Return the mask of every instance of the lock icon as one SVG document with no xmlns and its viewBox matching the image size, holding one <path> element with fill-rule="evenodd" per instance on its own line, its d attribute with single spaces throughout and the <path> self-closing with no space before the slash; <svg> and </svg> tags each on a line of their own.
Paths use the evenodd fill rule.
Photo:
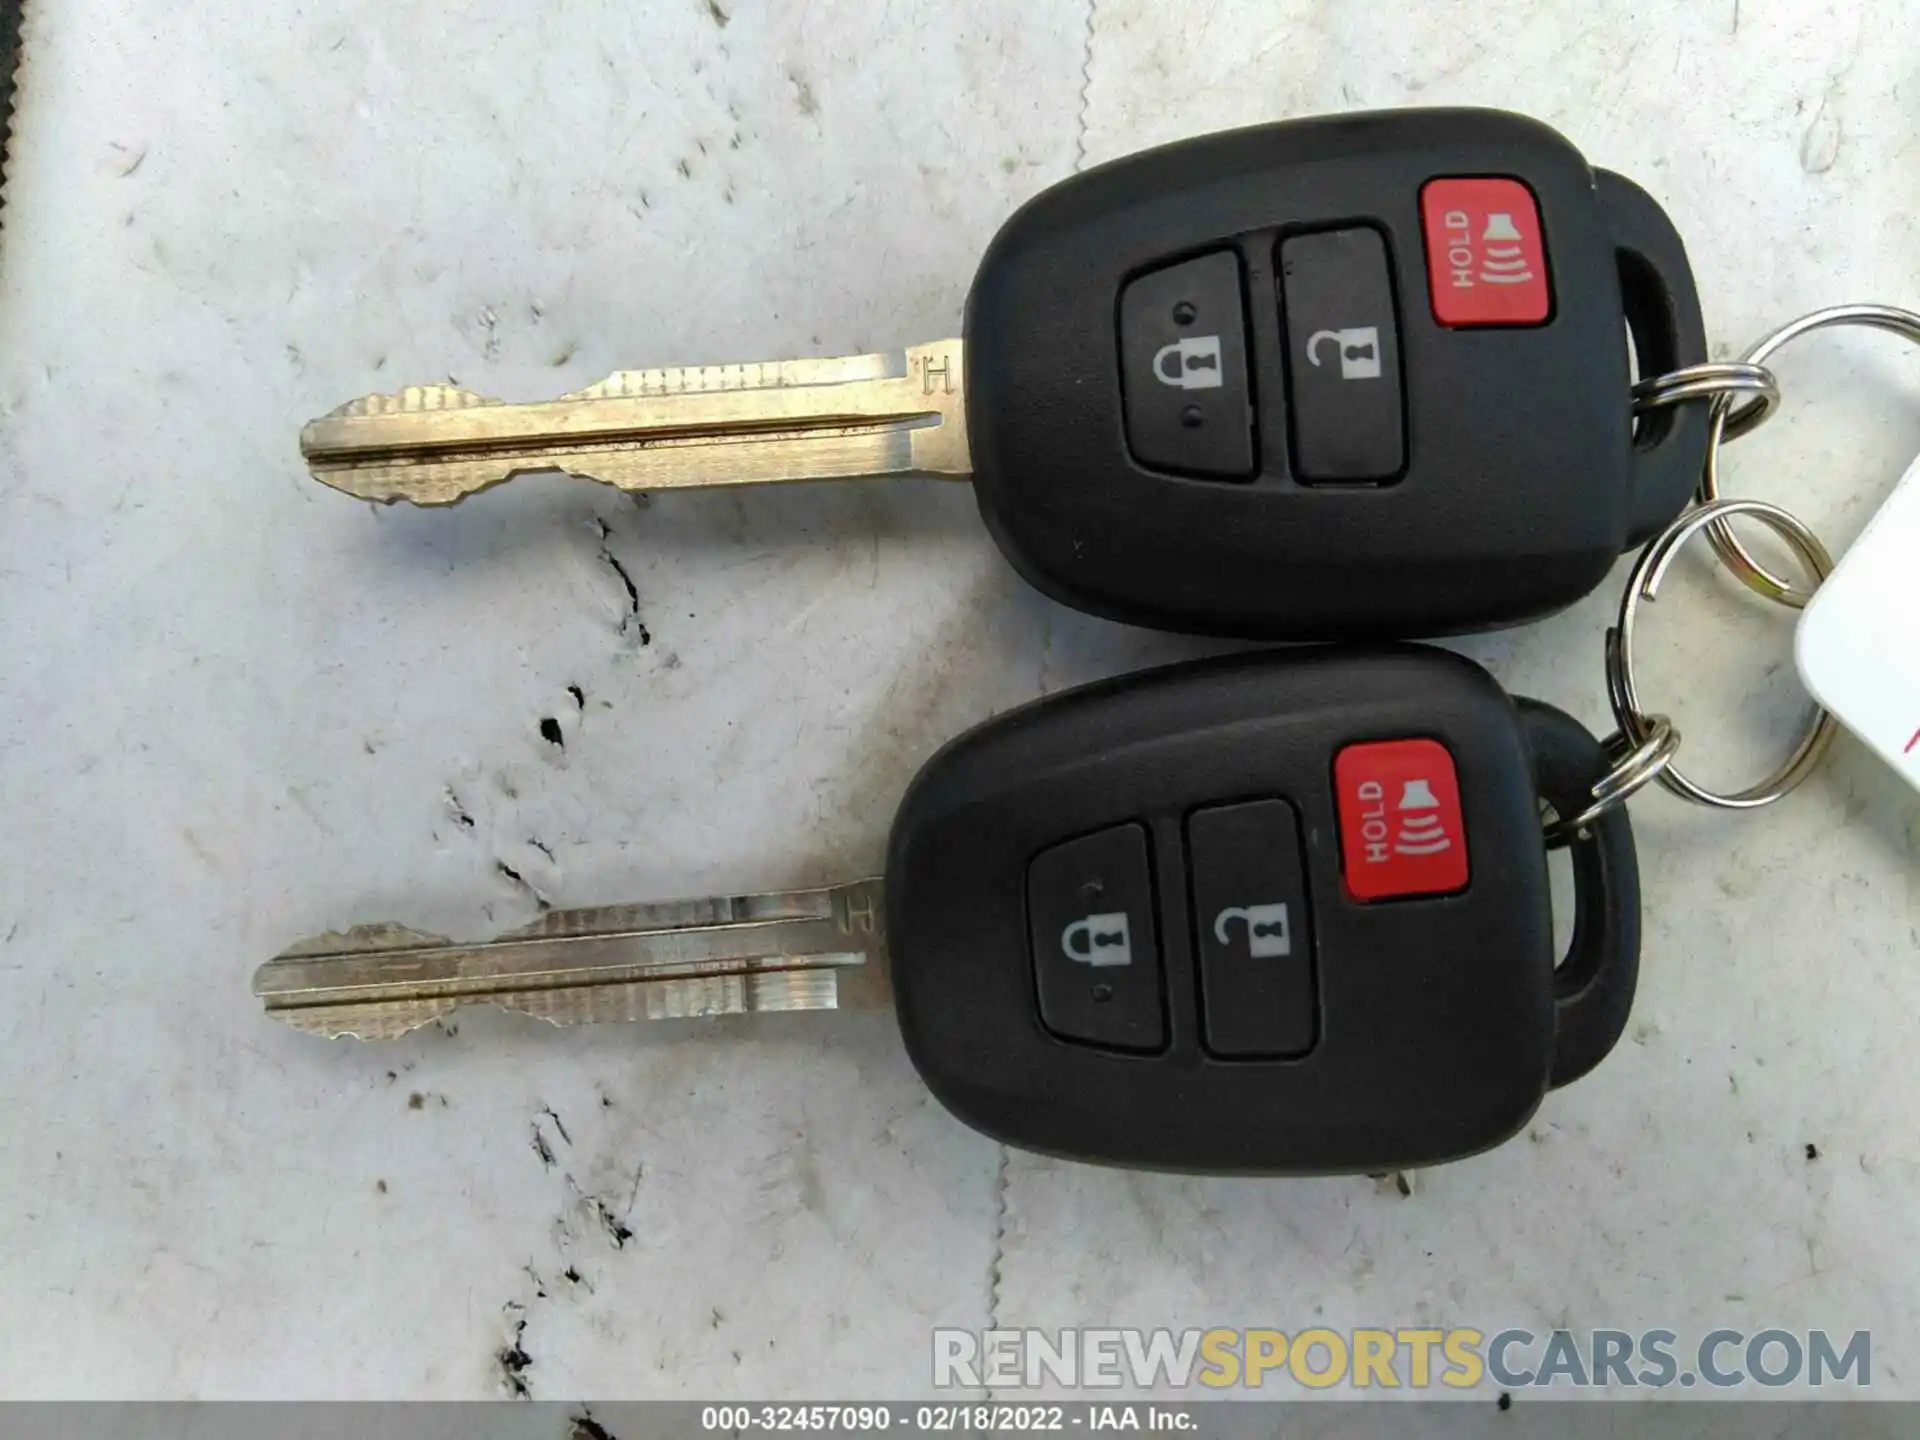
<svg viewBox="0 0 1920 1440">
<path fill-rule="evenodd" d="M 1061 949 L 1070 960 L 1097 968 L 1130 966 L 1131 958 L 1129 922 L 1126 912 L 1105 912 L 1089 915 L 1066 926 L 1061 935 Z"/>
<path fill-rule="evenodd" d="M 1357 327 L 1338 330 L 1322 330 L 1311 334 L 1306 345 L 1306 355 L 1312 366 L 1319 367 L 1323 364 L 1320 350 L 1323 342 L 1331 341 L 1336 348 L 1343 380 L 1378 379 L 1382 372 L 1378 327 Z"/>
<path fill-rule="evenodd" d="M 1166 385 L 1187 390 L 1223 387 L 1224 382 L 1221 361 L 1221 340 L 1218 334 L 1194 337 L 1184 337 L 1159 349 L 1153 359 L 1152 368 L 1157 380 Z"/>
<path fill-rule="evenodd" d="M 1288 957 L 1291 953 L 1290 924 L 1288 906 L 1284 903 L 1224 908 L 1216 918 L 1213 927 L 1217 941 L 1223 945 L 1231 945 L 1231 922 L 1237 919 L 1245 922 L 1249 954 L 1256 959 Z"/>
</svg>

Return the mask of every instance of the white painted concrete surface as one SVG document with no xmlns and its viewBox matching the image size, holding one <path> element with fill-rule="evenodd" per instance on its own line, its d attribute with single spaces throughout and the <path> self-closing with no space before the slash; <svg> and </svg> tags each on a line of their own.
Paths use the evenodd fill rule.
<svg viewBox="0 0 1920 1440">
<path fill-rule="evenodd" d="M 505 1393 L 499 1351 L 519 1334 L 535 1396 L 903 1395 L 927 1388 L 931 1325 L 1402 1324 L 1872 1328 L 1878 1393 L 1920 1393 L 1915 1014 L 1920 1008 L 1919 800 L 1852 742 L 1791 802 L 1753 817 L 1698 813 L 1657 792 L 1635 802 L 1647 882 L 1647 953 L 1631 1040 L 1503 1150 L 1422 1176 L 1412 1199 L 1367 1180 L 1212 1181 L 1115 1174 L 1000 1152 L 927 1099 L 884 1016 L 566 1032 L 481 1014 L 382 1048 L 324 1044 L 266 1023 L 246 991 L 253 965 L 302 933 L 383 917 L 476 936 L 563 905 L 828 881 L 877 867 L 892 805 L 919 761 L 964 726 L 1047 689 L 1217 647 L 1093 622 L 1034 597 L 999 560 L 963 487 L 911 482 L 629 500 L 592 484 L 525 479 L 446 512 L 376 511 L 310 484 L 293 445 L 299 423 L 356 393 L 449 374 L 484 392 L 535 399 L 624 366 L 850 352 L 956 332 L 974 259 L 1001 217 L 1076 165 L 1214 127 L 1348 107 L 1470 102 L 1529 109 L 1661 197 L 1688 238 L 1720 353 L 1811 307 L 1849 298 L 1920 302 L 1915 40 L 1895 3 L 1310 4 L 864 0 L 430 5 L 42 0 L 33 7 L 0 256 L 0 1344 L 0 1396 L 485 1396 Z M 1729 487 L 1782 500 L 1843 545 L 1920 447 L 1920 369 L 1888 339 L 1814 339 L 1781 359 L 1788 411 L 1730 459 Z M 1687 760 L 1711 780 L 1757 773 L 1799 717 L 1787 621 L 1694 561 L 1652 616 L 1646 678 L 1689 735 Z M 1605 593 L 1545 624 L 1461 644 L 1508 682 L 1602 724 Z"/>
</svg>

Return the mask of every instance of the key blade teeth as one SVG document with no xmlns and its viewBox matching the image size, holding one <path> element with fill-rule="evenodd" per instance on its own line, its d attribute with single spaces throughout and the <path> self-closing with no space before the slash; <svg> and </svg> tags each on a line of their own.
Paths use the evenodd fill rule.
<svg viewBox="0 0 1920 1440">
<path fill-rule="evenodd" d="M 561 470 L 557 464 L 545 464 L 523 467 L 506 467 L 485 462 L 442 463 L 429 467 L 394 467 L 364 468 L 351 464 L 338 464 L 309 458 L 309 470 L 315 480 L 355 499 L 388 505 L 404 501 L 423 508 L 444 508 L 524 474 Z M 578 478 L 598 480 L 599 476 L 581 474 Z"/>
<path fill-rule="evenodd" d="M 355 498 L 384 503 L 405 500 L 423 506 L 446 505 L 525 473 L 558 472 L 633 491 L 911 474 L 962 477 L 971 471 L 965 421 L 962 341 L 954 340 L 866 355 L 615 372 L 597 383 L 550 400 L 510 404 L 451 384 L 414 386 L 360 398 L 310 422 L 301 433 L 301 451 L 314 478 Z"/>
<path fill-rule="evenodd" d="M 398 391 L 368 394 L 349 401 L 306 424 L 302 429 L 300 439 L 302 453 L 310 462 L 318 458 L 324 460 L 341 427 L 337 422 L 402 415 L 419 415 L 502 406 L 504 401 L 450 384 L 430 384 L 404 387 Z"/>
<path fill-rule="evenodd" d="M 596 1023 L 630 1023 L 768 1012 L 835 1010 L 840 1007 L 838 978 L 832 969 L 684 978 L 658 981 L 595 985 L 526 992 L 493 999 L 497 1007 L 562 1026 Z"/>
<path fill-rule="evenodd" d="M 269 1001 L 265 1013 L 290 1028 L 331 1040 L 350 1039 L 366 1042 L 398 1039 L 460 1009 L 465 1001 L 451 999 L 436 1001 L 421 1000 L 377 1003 L 306 1006 L 278 1006 Z"/>
<path fill-rule="evenodd" d="M 559 397 L 564 400 L 619 399 L 628 398 L 647 399 L 672 396 L 849 384 L 904 378 L 911 364 L 905 350 L 856 355 L 698 366 L 681 366 L 616 371 L 594 384 Z"/>
<path fill-rule="evenodd" d="M 330 1037 L 394 1038 L 466 1005 L 488 1004 L 558 1024 L 665 1019 L 772 1011 L 881 1008 L 891 1001 L 884 923 L 883 881 L 870 879 L 840 886 L 551 912 L 525 927 L 488 941 L 463 943 L 394 924 L 367 925 L 304 939 L 258 969 L 252 987 L 269 1015 L 295 1028 Z"/>
<path fill-rule="evenodd" d="M 406 501 L 426 508 L 449 505 L 525 472 L 496 463 L 451 461 L 432 465 L 367 465 L 362 458 L 340 453 L 346 426 L 355 421 L 391 417 L 422 416 L 505 407 L 505 401 L 451 384 L 409 385 L 395 392 L 369 394 L 350 401 L 307 424 L 301 431 L 300 448 L 314 479 L 354 498 L 385 504 Z"/>
<path fill-rule="evenodd" d="M 398 1039 L 462 1009 L 487 1005 L 561 1027 L 598 1023 L 629 1023 L 761 1013 L 809 1012 L 863 1007 L 844 1004 L 838 974 L 831 970 L 807 970 L 565 987 L 477 997 L 299 1006 L 268 1004 L 267 1014 L 291 1028 L 328 1039 L 372 1042 Z"/>
<path fill-rule="evenodd" d="M 256 970 L 251 988 L 269 1016 L 294 1029 L 331 1039 L 348 1038 L 373 1040 L 397 1038 L 448 1014 L 462 1003 L 457 997 L 311 1004 L 302 1002 L 298 983 L 282 983 L 305 962 L 350 957 L 376 957 L 385 952 L 398 952 L 447 945 L 447 937 L 398 924 L 379 922 L 318 934 L 294 943 Z"/>
<path fill-rule="evenodd" d="M 329 931 L 295 942 L 260 969 L 263 975 L 278 961 L 351 953 L 376 953 L 380 951 L 445 945 L 451 943 L 447 937 L 391 922 L 377 922 L 355 926 L 344 932 Z"/>
<path fill-rule="evenodd" d="M 339 406 L 322 419 L 419 413 L 499 405 L 503 401 L 451 384 L 429 384 L 405 387 L 395 392 L 368 394 Z"/>
</svg>

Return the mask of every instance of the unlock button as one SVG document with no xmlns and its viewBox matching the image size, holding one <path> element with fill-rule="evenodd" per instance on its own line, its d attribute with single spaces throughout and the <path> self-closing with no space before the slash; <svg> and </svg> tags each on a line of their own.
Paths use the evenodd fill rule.
<svg viewBox="0 0 1920 1440">
<path fill-rule="evenodd" d="M 1166 1044 L 1160 964 L 1145 829 L 1138 824 L 1123 824 L 1052 847 L 1033 859 L 1028 872 L 1028 914 L 1039 1011 L 1044 1026 L 1058 1038 L 1117 1050 L 1154 1051 Z"/>
<path fill-rule="evenodd" d="M 1205 1045 L 1214 1055 L 1234 1059 L 1285 1059 L 1303 1055 L 1313 1048 L 1318 1026 L 1313 937 L 1296 811 L 1287 801 L 1275 798 L 1203 809 L 1189 817 L 1187 829 Z"/>
<path fill-rule="evenodd" d="M 1397 319 L 1386 246 L 1381 234 L 1368 226 L 1355 227 L 1286 238 L 1279 253 L 1287 342 L 1295 476 L 1305 483 L 1381 483 L 1398 477 L 1406 465 L 1403 402 Z"/>
</svg>

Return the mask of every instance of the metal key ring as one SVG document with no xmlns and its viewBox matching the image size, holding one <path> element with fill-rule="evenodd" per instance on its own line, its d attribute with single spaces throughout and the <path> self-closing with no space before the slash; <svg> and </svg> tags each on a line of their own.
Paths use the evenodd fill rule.
<svg viewBox="0 0 1920 1440">
<path fill-rule="evenodd" d="M 1637 744 L 1622 730 L 1602 742 L 1613 761 L 1607 773 L 1591 787 L 1592 803 L 1571 818 L 1557 819 L 1546 827 L 1546 842 L 1549 849 L 1565 846 L 1581 836 L 1593 822 L 1625 802 L 1670 767 L 1682 737 L 1666 715 L 1647 715 L 1649 734 Z"/>
<path fill-rule="evenodd" d="M 1609 699 L 1622 734 L 1643 745 L 1656 734 L 1656 718 L 1641 709 L 1633 669 L 1632 639 L 1641 604 L 1653 602 L 1672 560 L 1695 533 L 1738 513 L 1759 519 L 1783 539 L 1805 563 L 1816 585 L 1830 573 L 1833 563 L 1821 542 L 1800 520 L 1781 508 L 1756 499 L 1717 500 L 1690 510 L 1647 546 L 1635 563 L 1621 602 L 1616 626 L 1606 632 L 1606 663 Z M 1773 802 L 1794 790 L 1816 766 L 1831 744 L 1838 727 L 1830 713 L 1816 707 L 1813 721 L 1785 762 L 1755 785 L 1731 794 L 1715 793 L 1687 777 L 1669 761 L 1653 776 L 1665 789 L 1697 803 L 1723 809 L 1753 809 Z"/>
<path fill-rule="evenodd" d="M 1852 303 L 1812 312 L 1767 335 L 1742 357 L 1742 363 L 1758 365 L 1798 336 L 1829 327 L 1855 325 L 1886 331 L 1920 345 L 1920 314 L 1890 306 Z M 1708 539 L 1717 556 L 1746 586 L 1769 599 L 1796 609 L 1805 608 L 1813 589 L 1799 587 L 1769 571 L 1757 561 L 1724 520 L 1716 520 L 1708 526 Z M 1729 396 L 1714 401 L 1698 498 L 1704 505 L 1719 501 L 1718 454 L 1723 441 L 1745 433 L 1765 419 L 1770 409 L 1759 396 L 1734 407 Z"/>
<path fill-rule="evenodd" d="M 1724 439 L 1735 439 L 1758 427 L 1773 413 L 1781 398 L 1776 376 L 1766 366 L 1744 362 L 1710 362 L 1689 366 L 1642 380 L 1632 386 L 1633 413 L 1638 416 L 1657 409 L 1703 399 L 1729 404 L 1732 396 L 1744 394 L 1752 397 L 1729 416 L 1724 428 Z"/>
</svg>

